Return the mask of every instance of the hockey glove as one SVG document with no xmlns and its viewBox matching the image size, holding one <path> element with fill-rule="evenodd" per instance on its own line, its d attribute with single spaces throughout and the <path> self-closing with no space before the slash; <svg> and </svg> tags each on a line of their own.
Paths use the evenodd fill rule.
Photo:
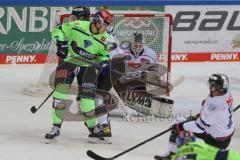
<svg viewBox="0 0 240 160">
<path fill-rule="evenodd" d="M 180 135 L 178 134 L 184 131 L 184 130 L 183 126 L 184 122 L 180 122 L 180 123 L 175 124 L 172 126 L 172 130 L 173 134 L 178 135 Z"/>
<path fill-rule="evenodd" d="M 101 66 L 101 74 L 106 75 L 108 75 L 110 72 L 110 66 L 109 61 L 104 61 L 98 64 Z"/>
<path fill-rule="evenodd" d="M 67 57 L 68 51 L 68 42 L 66 41 L 57 41 L 57 53 L 56 53 L 58 57 L 62 58 L 60 59 L 65 59 Z"/>
<path fill-rule="evenodd" d="M 189 116 L 187 120 L 188 121 L 193 121 L 197 120 L 200 116 L 200 114 L 198 114 L 194 116 Z"/>
</svg>

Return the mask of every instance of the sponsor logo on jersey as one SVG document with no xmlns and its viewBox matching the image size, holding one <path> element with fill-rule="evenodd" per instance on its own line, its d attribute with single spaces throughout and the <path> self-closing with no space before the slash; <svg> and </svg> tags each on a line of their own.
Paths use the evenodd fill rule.
<svg viewBox="0 0 240 160">
<path fill-rule="evenodd" d="M 141 63 L 128 62 L 127 65 L 128 63 L 128 68 L 135 69 L 137 69 L 141 67 Z"/>
<path fill-rule="evenodd" d="M 94 83 L 90 83 L 84 82 L 86 83 L 82 83 L 82 87 L 90 88 L 94 88 L 95 86 L 95 84 Z"/>
<path fill-rule="evenodd" d="M 84 47 L 86 48 L 92 45 L 92 42 L 88 40 L 84 40 Z"/>
<path fill-rule="evenodd" d="M 63 78 L 67 77 L 67 70 L 65 69 L 61 69 L 63 70 L 57 70 L 56 73 L 56 78 Z"/>
</svg>

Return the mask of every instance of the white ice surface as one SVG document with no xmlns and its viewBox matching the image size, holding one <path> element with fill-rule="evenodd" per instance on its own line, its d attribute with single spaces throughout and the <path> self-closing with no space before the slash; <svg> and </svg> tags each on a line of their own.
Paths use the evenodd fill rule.
<svg viewBox="0 0 240 160">
<path fill-rule="evenodd" d="M 113 144 L 109 145 L 100 145 L 88 144 L 87 139 L 88 132 L 82 122 L 67 122 L 63 123 L 62 131 L 57 143 L 48 145 L 44 143 L 44 134 L 48 132 L 52 125 L 50 113 L 51 103 L 50 99 L 36 114 L 32 114 L 29 109 L 33 105 L 39 105 L 44 98 L 42 97 L 30 97 L 22 94 L 22 89 L 38 79 L 40 73 L 43 65 L 16 65 L 0 65 L 0 114 L 0 160 L 91 160 L 86 155 L 86 151 L 90 149 L 106 157 L 110 157 L 123 151 L 166 129 L 171 122 L 157 120 L 159 121 L 136 122 L 136 119 L 132 122 L 128 122 L 118 119 L 112 120 Z M 232 63 L 173 63 L 172 68 L 172 81 L 182 74 L 187 78 L 181 85 L 175 88 L 171 95 L 171 99 L 175 100 L 174 109 L 174 113 L 189 113 L 190 109 L 194 114 L 199 111 L 202 99 L 206 97 L 208 93 L 208 89 L 206 83 L 208 76 L 213 73 L 226 73 L 229 77 L 232 84 L 232 94 L 235 99 L 234 104 L 240 104 L 240 77 L 239 73 L 240 65 L 239 61 Z M 168 135 L 167 134 L 134 150 L 118 158 L 120 160 L 151 160 L 154 155 L 165 151 L 167 147 Z M 240 132 L 237 130 L 231 144 L 233 149 L 240 151 Z M 237 127 L 240 128 L 240 110 L 234 116 L 237 120 Z"/>
</svg>

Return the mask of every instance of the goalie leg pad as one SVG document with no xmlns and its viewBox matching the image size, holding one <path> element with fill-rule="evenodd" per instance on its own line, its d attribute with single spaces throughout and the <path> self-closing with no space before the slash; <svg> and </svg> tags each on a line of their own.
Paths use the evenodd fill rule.
<svg viewBox="0 0 240 160">
<path fill-rule="evenodd" d="M 131 108 L 134 109 L 139 112 L 146 115 L 153 115 L 163 117 L 164 115 L 164 117 L 168 116 L 172 114 L 173 100 L 168 99 L 164 98 L 157 98 L 150 94 L 146 92 L 141 91 L 128 91 L 124 93 L 120 93 L 124 102 Z"/>
</svg>

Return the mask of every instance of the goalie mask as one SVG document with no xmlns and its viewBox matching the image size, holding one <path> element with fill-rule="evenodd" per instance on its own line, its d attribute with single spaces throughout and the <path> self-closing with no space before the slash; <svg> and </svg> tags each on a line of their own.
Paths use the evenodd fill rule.
<svg viewBox="0 0 240 160">
<path fill-rule="evenodd" d="M 143 51 L 144 48 L 143 43 L 143 38 L 141 33 L 134 33 L 133 35 L 133 39 L 132 39 L 130 48 L 135 57 L 141 56 L 140 55 Z"/>
<path fill-rule="evenodd" d="M 211 92 L 213 87 L 214 90 L 213 91 L 223 92 L 227 92 L 229 85 L 229 81 L 227 76 L 223 74 L 212 74 L 209 78 L 208 83 L 208 87 L 209 85 Z"/>
<path fill-rule="evenodd" d="M 74 15 L 79 19 L 81 18 L 79 17 L 83 17 L 83 20 L 85 20 L 89 21 L 90 19 L 90 11 L 89 7 L 85 6 L 77 6 L 79 7 L 74 7 L 71 14 Z"/>
</svg>

